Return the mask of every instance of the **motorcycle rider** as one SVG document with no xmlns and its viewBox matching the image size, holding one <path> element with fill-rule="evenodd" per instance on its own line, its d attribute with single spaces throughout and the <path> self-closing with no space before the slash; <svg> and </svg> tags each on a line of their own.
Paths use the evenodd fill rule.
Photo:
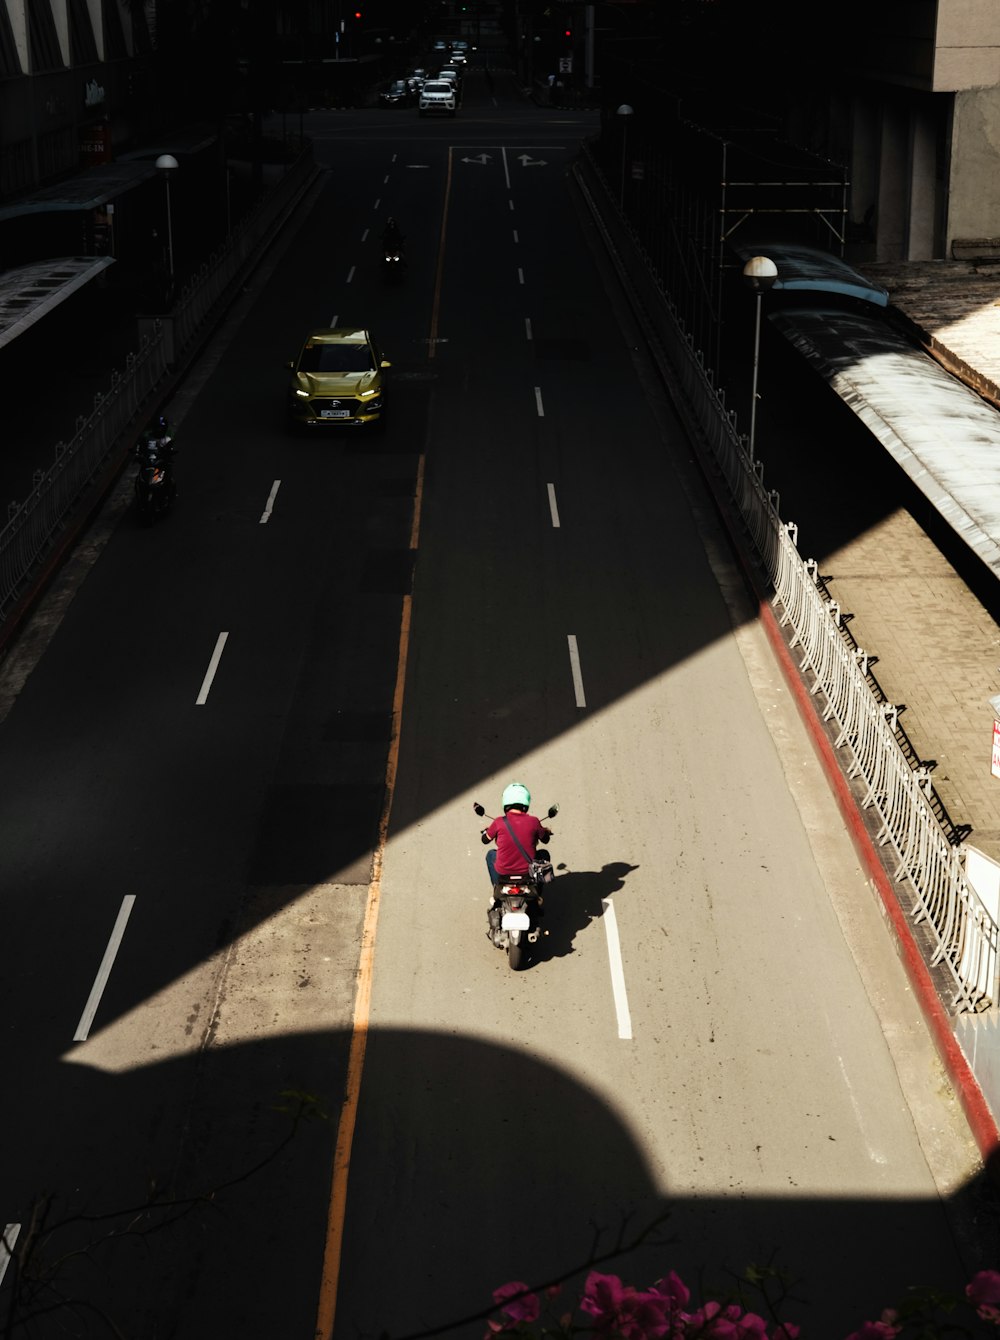
<svg viewBox="0 0 1000 1340">
<path fill-rule="evenodd" d="M 531 798 L 528 788 L 523 783 L 513 782 L 504 789 L 502 796 L 503 817 L 494 818 L 488 828 L 481 830 L 481 840 L 485 846 L 496 840 L 496 848 L 486 852 L 486 862 L 491 882 L 491 887 L 495 887 L 503 876 L 527 874 L 529 860 L 534 860 L 538 842 L 548 842 L 552 835 L 552 830 L 544 826 L 537 817 L 529 813 Z M 528 860 L 518 847 L 518 841 L 528 855 Z M 511 828 L 516 835 L 517 841 L 511 835 Z"/>
<path fill-rule="evenodd" d="M 163 471 L 162 485 L 165 491 L 162 496 L 166 498 L 168 507 L 177 495 L 173 469 L 173 462 L 176 449 L 167 417 L 161 413 L 150 424 L 141 436 L 134 449 L 134 455 L 139 465 L 139 472 L 136 477 L 135 486 L 137 498 L 145 497 L 151 471 L 159 469 Z"/>
<path fill-rule="evenodd" d="M 402 256 L 405 239 L 394 217 L 389 215 L 381 237 L 384 255 L 396 254 Z"/>
<path fill-rule="evenodd" d="M 138 457 L 151 448 L 161 450 L 168 460 L 172 460 L 175 451 L 167 417 L 161 413 L 151 424 L 143 434 L 140 442 L 136 444 L 135 453 Z"/>
</svg>

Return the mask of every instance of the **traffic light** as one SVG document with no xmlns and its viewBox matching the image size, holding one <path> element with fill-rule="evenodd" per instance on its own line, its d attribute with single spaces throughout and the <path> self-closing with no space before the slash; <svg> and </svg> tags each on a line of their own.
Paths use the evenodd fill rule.
<svg viewBox="0 0 1000 1340">
<path fill-rule="evenodd" d="M 569 27 L 564 30 L 564 36 L 567 40 L 572 38 L 572 31 Z"/>
</svg>

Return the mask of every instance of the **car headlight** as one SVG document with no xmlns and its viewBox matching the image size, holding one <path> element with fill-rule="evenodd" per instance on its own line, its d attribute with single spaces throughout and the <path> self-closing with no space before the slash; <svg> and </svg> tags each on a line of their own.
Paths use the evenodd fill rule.
<svg viewBox="0 0 1000 1340">
<path fill-rule="evenodd" d="M 296 396 L 303 398 L 309 398 L 309 392 L 296 387 L 295 392 L 294 392 Z"/>
<path fill-rule="evenodd" d="M 373 388 L 359 392 L 359 399 L 363 400 L 367 400 L 380 394 L 380 388 Z"/>
</svg>

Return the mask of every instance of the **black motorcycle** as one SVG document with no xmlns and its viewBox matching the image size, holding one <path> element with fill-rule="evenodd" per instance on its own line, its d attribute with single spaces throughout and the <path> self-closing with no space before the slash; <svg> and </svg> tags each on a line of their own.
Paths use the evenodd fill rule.
<svg viewBox="0 0 1000 1340">
<path fill-rule="evenodd" d="M 548 852 L 539 848 L 525 875 L 501 875 L 494 887 L 493 899 L 488 910 L 489 924 L 488 935 L 495 946 L 506 950 L 510 970 L 519 971 L 525 966 L 530 946 L 536 943 L 542 933 L 540 922 L 544 914 L 544 899 L 540 889 L 552 880 L 554 874 Z M 560 809 L 557 804 L 547 810 L 547 818 L 554 818 Z M 475 802 L 473 808 L 478 816 L 485 817 L 484 807 Z"/>
<path fill-rule="evenodd" d="M 174 449 L 169 437 L 146 435 L 137 444 L 134 451 L 139 467 L 134 483 L 135 497 L 141 520 L 147 525 L 169 513 L 176 496 L 176 485 L 173 474 L 173 461 Z"/>
</svg>

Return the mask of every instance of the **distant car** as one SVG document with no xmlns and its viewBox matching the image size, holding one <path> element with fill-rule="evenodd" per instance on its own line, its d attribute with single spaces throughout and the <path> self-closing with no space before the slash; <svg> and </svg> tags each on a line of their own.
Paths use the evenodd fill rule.
<svg viewBox="0 0 1000 1340">
<path fill-rule="evenodd" d="M 313 330 L 306 340 L 297 359 L 287 365 L 292 374 L 288 400 L 288 418 L 291 427 L 320 428 L 331 426 L 383 426 L 385 416 L 385 393 L 383 372 L 392 365 L 383 357 L 370 331 L 349 326 Z"/>
<path fill-rule="evenodd" d="M 411 105 L 414 99 L 414 95 L 407 80 L 394 80 L 388 87 L 379 94 L 379 101 L 382 106 L 395 107 Z"/>
<path fill-rule="evenodd" d="M 410 88 L 413 95 L 417 95 L 422 84 L 428 76 L 428 70 L 418 67 L 411 71 L 405 77 L 406 81 Z"/>
<path fill-rule="evenodd" d="M 445 52 L 448 50 L 448 43 L 442 39 L 436 39 L 433 44 L 432 49 L 434 53 Z"/>
<path fill-rule="evenodd" d="M 418 107 L 420 116 L 436 113 L 448 114 L 454 118 L 457 108 L 457 93 L 455 85 L 449 80 L 434 79 L 424 83 L 419 94 Z"/>
<path fill-rule="evenodd" d="M 467 58 L 464 52 L 453 50 L 449 54 L 449 64 L 460 68 L 465 66 L 467 62 Z"/>
<path fill-rule="evenodd" d="M 458 88 L 461 83 L 461 74 L 457 67 L 451 66 L 446 66 L 441 68 L 437 76 L 438 80 L 448 80 L 453 83 Z"/>
</svg>

